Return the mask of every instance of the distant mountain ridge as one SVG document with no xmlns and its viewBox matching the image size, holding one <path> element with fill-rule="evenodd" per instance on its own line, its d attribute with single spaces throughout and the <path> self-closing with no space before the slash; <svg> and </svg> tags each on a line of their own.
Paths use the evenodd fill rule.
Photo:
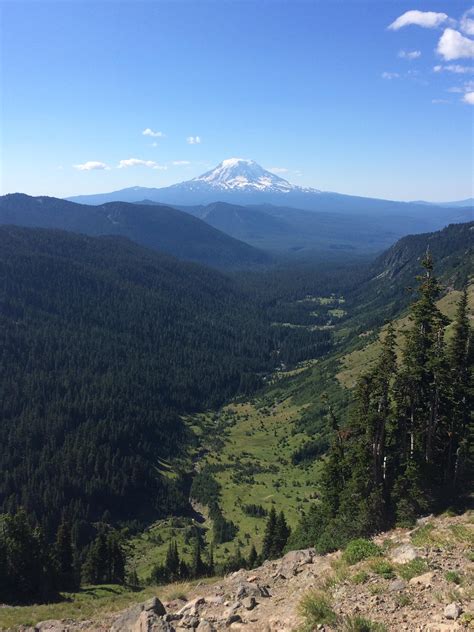
<svg viewBox="0 0 474 632">
<path fill-rule="evenodd" d="M 216 229 L 196 217 L 182 211 L 162 205 L 142 205 L 119 202 L 113 202 L 97 206 L 82 205 L 62 199 L 47 197 L 33 197 L 22 194 L 10 194 L 0 198 L 0 224 L 9 224 L 28 227 L 54 228 L 96 236 L 103 235 L 118 235 L 127 237 L 139 244 L 177 257 L 184 260 L 193 261 L 221 268 L 240 268 L 269 263 L 271 259 L 267 254 Z"/>
<path fill-rule="evenodd" d="M 468 211 L 461 209 L 454 210 L 424 203 L 402 202 L 348 195 L 295 185 L 258 165 L 255 161 L 238 158 L 231 158 L 223 161 L 213 169 L 191 180 L 160 188 L 134 187 L 101 194 L 73 196 L 67 199 L 84 204 L 101 204 L 112 201 L 138 202 L 145 199 L 175 206 L 186 206 L 207 205 L 218 201 L 241 205 L 257 205 L 270 204 L 313 211 L 348 214 L 385 216 L 392 215 L 424 218 L 428 215 L 439 220 L 438 228 L 454 221 L 469 221 Z"/>
</svg>

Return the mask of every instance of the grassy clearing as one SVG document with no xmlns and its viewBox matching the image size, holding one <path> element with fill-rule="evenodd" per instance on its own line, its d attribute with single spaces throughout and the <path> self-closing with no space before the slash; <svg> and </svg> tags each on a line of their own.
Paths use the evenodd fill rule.
<svg viewBox="0 0 474 632">
<path fill-rule="evenodd" d="M 202 583 L 215 583 L 218 578 L 208 578 L 189 582 L 170 584 L 166 586 L 152 586 L 138 591 L 134 591 L 123 586 L 115 585 L 85 586 L 77 593 L 62 593 L 63 601 L 51 604 L 24 606 L 1 606 L 0 611 L 0 630 L 16 629 L 20 626 L 32 626 L 41 621 L 52 619 L 73 619 L 79 621 L 100 619 L 155 596 L 165 602 L 188 594 L 198 581 Z"/>
<path fill-rule="evenodd" d="M 341 385 L 345 388 L 350 389 L 354 388 L 360 376 L 372 367 L 379 357 L 380 349 L 380 342 L 377 340 L 372 342 L 360 349 L 355 350 L 343 356 L 341 360 L 341 368 L 336 377 Z M 448 293 L 437 302 L 440 311 L 449 318 L 453 319 L 455 315 L 457 304 L 461 295 L 460 291 L 453 290 Z M 398 319 L 394 322 L 397 346 L 397 355 L 400 360 L 404 343 L 404 333 L 410 325 L 408 317 Z M 468 289 L 470 313 L 474 318 L 474 284 L 471 284 Z M 452 330 L 451 323 L 446 329 L 446 338 L 449 340 Z M 386 329 L 382 327 L 382 335 Z"/>
</svg>

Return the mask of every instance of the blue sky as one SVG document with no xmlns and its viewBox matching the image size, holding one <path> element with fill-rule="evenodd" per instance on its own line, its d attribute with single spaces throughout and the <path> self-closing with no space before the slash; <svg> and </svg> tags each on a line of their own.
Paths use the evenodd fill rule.
<svg viewBox="0 0 474 632">
<path fill-rule="evenodd" d="M 9 0 L 1 3 L 2 89 L 1 133 L 2 139 L 1 193 L 18 191 L 59 196 L 107 191 L 135 185 L 160 187 L 193 177 L 231 156 L 251 158 L 294 183 L 346 193 L 396 199 L 454 200 L 472 196 L 474 84 L 472 62 L 474 31 L 469 2 L 293 0 L 84 2 L 63 0 L 55 2 Z M 413 9 L 424 13 L 419 17 L 408 16 L 389 28 L 400 16 Z M 427 18 L 426 11 L 447 16 Z"/>
</svg>

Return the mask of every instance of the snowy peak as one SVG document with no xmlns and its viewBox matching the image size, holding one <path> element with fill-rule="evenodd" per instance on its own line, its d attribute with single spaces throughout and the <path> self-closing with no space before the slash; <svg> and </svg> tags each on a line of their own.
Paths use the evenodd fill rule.
<svg viewBox="0 0 474 632">
<path fill-rule="evenodd" d="M 223 161 L 215 168 L 193 179 L 191 183 L 203 183 L 215 189 L 230 191 L 257 191 L 288 192 L 299 188 L 291 184 L 286 180 L 264 169 L 253 160 L 238 158 L 230 158 Z"/>
</svg>

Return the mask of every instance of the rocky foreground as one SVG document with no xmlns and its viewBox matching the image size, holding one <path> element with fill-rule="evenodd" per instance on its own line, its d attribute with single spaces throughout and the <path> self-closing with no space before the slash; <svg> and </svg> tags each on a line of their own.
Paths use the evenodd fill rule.
<svg viewBox="0 0 474 632">
<path fill-rule="evenodd" d="M 100 621 L 45 621 L 25 630 L 47 632 L 75 632 L 79 630 L 91 632 L 216 632 L 224 630 L 244 630 L 250 632 L 277 632 L 303 630 L 339 630 L 356 631 L 371 630 L 444 632 L 474 628 L 474 512 L 469 512 L 461 516 L 423 518 L 413 530 L 398 529 L 375 537 L 373 541 L 381 547 L 382 555 L 350 565 L 341 552 L 319 557 L 312 549 L 290 552 L 280 560 L 267 562 L 253 571 L 241 570 L 212 585 L 197 585 L 187 597 L 163 602 L 157 597 Z M 330 604 L 334 619 L 329 623 L 309 621 L 301 615 L 300 601 L 309 594 Z M 358 616 L 386 627 L 353 627 Z"/>
</svg>

